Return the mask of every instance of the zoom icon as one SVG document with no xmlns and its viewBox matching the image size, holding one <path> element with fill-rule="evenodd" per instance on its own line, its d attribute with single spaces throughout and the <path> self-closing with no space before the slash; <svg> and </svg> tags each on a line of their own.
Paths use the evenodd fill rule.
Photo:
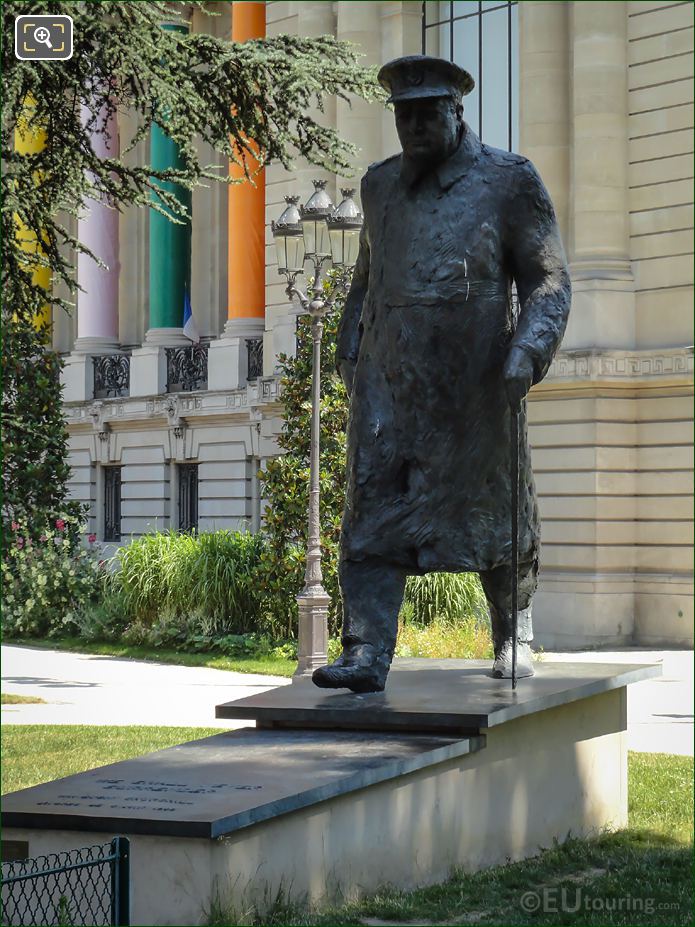
<svg viewBox="0 0 695 927">
<path fill-rule="evenodd" d="M 33 61 L 68 60 L 73 55 L 73 21 L 69 15 L 20 15 L 15 20 L 15 54 L 20 60 Z"/>
</svg>

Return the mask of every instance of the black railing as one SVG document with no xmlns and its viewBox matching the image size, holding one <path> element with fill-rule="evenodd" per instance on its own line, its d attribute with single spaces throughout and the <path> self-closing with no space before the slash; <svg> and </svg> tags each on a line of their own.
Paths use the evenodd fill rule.
<svg viewBox="0 0 695 927">
<path fill-rule="evenodd" d="M 129 839 L 116 836 L 110 843 L 53 854 L 3 863 L 1 885 L 2 925 L 44 925 L 48 927 L 68 925 L 93 925 L 99 927 L 130 927 L 130 852 Z"/>
<path fill-rule="evenodd" d="M 93 357 L 93 390 L 94 398 L 120 397 L 129 395 L 130 381 L 130 356 L 125 354 L 107 354 Z"/>
<path fill-rule="evenodd" d="M 247 380 L 253 380 L 263 376 L 263 338 L 254 338 L 252 339 L 246 339 L 247 355 L 248 364 L 247 365 Z"/>
<path fill-rule="evenodd" d="M 167 392 L 185 392 L 206 389 L 208 377 L 208 346 L 200 344 L 188 347 L 166 348 L 167 366 Z"/>
</svg>

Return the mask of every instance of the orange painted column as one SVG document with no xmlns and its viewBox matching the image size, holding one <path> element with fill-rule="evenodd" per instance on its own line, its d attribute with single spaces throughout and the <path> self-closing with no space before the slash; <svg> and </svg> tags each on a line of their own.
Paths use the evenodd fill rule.
<svg viewBox="0 0 695 927">
<path fill-rule="evenodd" d="M 254 177 L 254 182 L 243 181 L 228 188 L 228 323 L 227 330 L 234 328 L 234 320 L 263 319 L 265 314 L 265 177 L 262 171 Z M 265 21 L 266 11 L 264 2 L 238 2 L 232 2 L 232 40 L 238 42 L 265 37 Z M 230 162 L 230 176 L 236 179 L 244 179 L 244 170 L 239 166 Z M 253 171 L 254 165 L 249 164 L 249 172 Z"/>
</svg>

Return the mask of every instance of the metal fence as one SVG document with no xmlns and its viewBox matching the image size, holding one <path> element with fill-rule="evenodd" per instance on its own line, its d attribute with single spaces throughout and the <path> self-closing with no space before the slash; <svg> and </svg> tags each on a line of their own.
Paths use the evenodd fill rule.
<svg viewBox="0 0 695 927">
<path fill-rule="evenodd" d="M 0 886 L 2 907 L 1 920 L 3 927 L 88 927 L 130 927 L 129 840 L 124 837 L 115 837 L 110 843 L 43 856 L 3 863 Z"/>
</svg>

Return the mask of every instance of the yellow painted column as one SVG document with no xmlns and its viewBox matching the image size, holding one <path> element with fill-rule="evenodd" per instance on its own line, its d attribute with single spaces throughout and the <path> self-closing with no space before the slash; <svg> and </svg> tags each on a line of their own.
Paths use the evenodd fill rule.
<svg viewBox="0 0 695 927">
<path fill-rule="evenodd" d="M 14 137 L 15 150 L 20 154 L 27 155 L 39 153 L 45 148 L 47 141 L 46 128 L 33 122 L 33 117 L 36 107 L 36 99 L 31 95 L 27 95 L 24 105 L 24 114 L 18 121 Z M 42 249 L 35 233 L 22 222 L 19 217 L 15 217 L 17 225 L 17 235 L 21 248 L 27 255 L 26 266 L 29 270 L 33 265 L 32 282 L 40 286 L 48 293 L 51 288 L 51 273 L 48 267 L 36 265 L 32 260 L 31 255 L 42 254 Z M 37 328 L 51 323 L 51 306 L 46 302 L 36 320 Z M 36 182 L 40 182 L 41 177 L 37 175 Z"/>
<path fill-rule="evenodd" d="M 243 180 L 245 171 L 238 165 L 230 162 L 230 176 L 243 182 L 228 187 L 228 304 L 226 332 L 232 333 L 239 325 L 230 324 L 242 319 L 264 319 L 265 310 L 265 171 L 255 175 L 253 184 Z M 232 40 L 238 42 L 265 37 L 265 2 L 232 2 Z M 255 164 L 249 164 L 249 172 L 253 171 Z"/>
</svg>

